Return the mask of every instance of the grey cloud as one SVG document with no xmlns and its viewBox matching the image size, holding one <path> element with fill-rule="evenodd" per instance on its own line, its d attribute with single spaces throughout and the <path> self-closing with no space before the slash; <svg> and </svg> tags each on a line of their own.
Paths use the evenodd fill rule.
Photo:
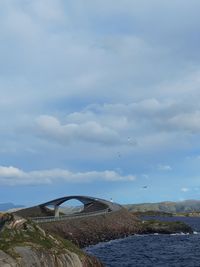
<svg viewBox="0 0 200 267">
<path fill-rule="evenodd" d="M 2 9 L 6 15 L 1 18 L 2 29 L 1 34 L 6 42 L 1 44 L 1 53 L 5 63 L 2 67 L 2 73 L 20 76 L 34 84 L 29 91 L 30 100 L 35 97 L 43 102 L 47 96 L 51 98 L 55 96 L 59 97 L 75 95 L 79 97 L 83 93 L 88 97 L 98 98 L 106 93 L 108 99 L 122 100 L 126 102 L 130 98 L 140 98 L 145 93 L 146 97 L 154 95 L 156 86 L 163 80 L 175 80 L 180 77 L 180 73 L 187 72 L 191 66 L 191 62 L 181 63 L 182 57 L 177 58 L 177 49 L 174 45 L 179 46 L 179 40 L 169 38 L 173 44 L 163 45 L 162 40 L 153 41 L 148 39 L 148 29 L 153 28 L 156 32 L 156 27 L 149 26 L 154 21 L 157 13 L 157 20 L 162 19 L 166 11 L 175 12 L 174 5 L 179 6 L 180 2 L 164 4 L 160 5 L 158 1 L 146 2 L 128 1 L 124 4 L 109 2 L 84 4 L 79 0 L 75 7 L 72 2 L 64 8 L 64 1 L 49 1 L 46 7 L 46 1 L 20 1 L 22 6 L 11 0 L 6 8 L 2 3 Z M 121 31 L 101 34 L 100 29 L 96 28 L 94 32 L 89 31 L 95 12 L 106 11 L 114 22 L 121 21 L 114 13 L 120 14 L 124 17 L 128 14 L 134 17 L 136 21 L 140 18 L 144 20 L 134 25 L 126 23 L 128 27 L 136 29 L 136 32 L 129 32 L 125 34 Z M 60 31 L 57 24 L 45 23 L 41 18 L 52 20 L 61 18 Z M 86 23 L 82 23 L 82 16 L 78 16 L 80 9 L 80 14 L 88 16 Z M 81 29 L 76 31 L 72 26 L 80 22 Z M 97 15 L 97 20 L 103 20 L 105 13 Z M 143 34 L 138 32 L 139 28 L 144 26 Z M 188 9 L 184 8 L 180 11 L 187 13 Z M 21 87 L 26 91 L 25 85 L 21 82 Z M 170 32 L 175 31 L 174 27 L 170 27 Z M 147 24 L 146 17 L 149 11 L 148 22 Z M 168 20 L 168 24 L 162 24 L 167 25 L 172 22 Z M 176 64 L 173 63 L 176 56 Z M 152 8 L 157 6 L 161 9 Z M 191 7 L 196 2 L 192 2 Z M 196 24 L 191 24 L 192 28 Z M 182 48 L 180 47 L 179 54 Z"/>
<path fill-rule="evenodd" d="M 8 110 L 17 110 L 14 112 L 49 114 L 47 110 L 42 110 L 43 105 L 48 106 L 49 102 L 54 100 L 73 97 L 74 101 L 85 98 L 89 102 L 97 102 L 103 98 L 108 103 L 115 103 L 115 105 L 104 105 L 104 109 L 113 109 L 113 116 L 110 111 L 109 117 L 102 115 L 102 119 L 98 118 L 98 123 L 117 133 L 107 133 L 107 137 L 98 138 L 101 143 L 108 142 L 108 139 L 119 140 L 116 136 L 118 132 L 135 137 L 136 132 L 142 132 L 142 127 L 147 128 L 141 123 L 148 124 L 150 127 L 175 129 L 177 125 L 170 115 L 177 106 L 169 103 L 175 98 L 181 98 L 185 104 L 192 89 L 194 95 L 199 94 L 193 89 L 199 87 L 197 58 L 188 61 L 183 55 L 184 49 L 179 45 L 181 41 L 175 38 L 179 29 L 171 27 L 171 20 L 167 19 L 165 11 L 173 14 L 173 18 L 181 28 L 187 8 L 183 7 L 180 12 L 180 20 L 174 16 L 175 6 L 179 6 L 180 2 L 178 1 L 161 4 L 157 1 L 146 2 L 128 1 L 122 4 L 109 1 L 86 3 L 79 1 L 75 4 L 69 1 L 69 5 L 62 1 L 49 1 L 47 6 L 47 1 L 20 1 L 20 5 L 10 0 L 8 4 L 1 4 L 2 10 L 5 14 L 1 19 L 1 30 L 2 41 L 0 48 L 3 63 L 0 68 L 4 80 L 0 83 L 1 101 Z M 119 25 L 128 15 L 130 23 L 126 22 L 127 31 L 119 31 L 102 32 L 103 19 L 109 16 L 112 23 L 107 23 L 106 28 L 113 24 Z M 172 32 L 175 36 L 167 39 L 167 43 L 163 45 L 163 40 L 155 35 L 159 28 L 155 25 L 160 20 L 169 22 L 163 24 L 163 34 Z M 187 24 L 189 28 L 197 29 L 192 17 Z M 94 17 L 97 25 L 94 31 L 91 29 Z M 129 122 L 133 128 L 133 132 L 120 130 L 129 128 Z M 93 118 L 83 121 L 96 121 L 96 115 L 90 114 Z M 187 49 L 188 53 L 195 53 L 195 49 Z M 195 1 L 191 2 L 190 7 L 192 12 Z M 169 99 L 168 103 L 161 102 L 164 98 Z M 186 31 L 186 39 L 190 39 L 188 31 Z M 189 79 L 182 81 L 183 74 Z M 88 139 L 88 134 L 79 138 Z M 72 131 L 71 125 L 67 131 Z M 181 104 L 179 108 L 186 108 Z M 149 35 L 150 28 L 153 33 Z M 90 135 L 91 141 L 94 135 Z M 153 8 L 158 5 L 159 9 Z M 195 60 L 195 67 L 192 65 Z M 149 21 L 145 21 L 147 16 Z M 72 124 L 77 122 L 72 120 Z"/>
<path fill-rule="evenodd" d="M 111 145 L 116 143 L 120 141 L 120 137 L 117 132 L 113 130 L 106 127 L 102 126 L 98 123 L 94 121 L 89 121 L 82 123 L 76 124 L 78 123 L 61 124 L 59 120 L 54 117 L 50 116 L 40 116 L 37 120 L 37 122 L 39 129 L 43 134 L 56 140 L 61 142 L 80 141 L 92 142 Z"/>
<path fill-rule="evenodd" d="M 137 151 L 159 147 L 178 145 L 174 143 L 178 135 L 182 141 L 187 139 L 186 133 L 199 134 L 200 111 L 195 104 L 186 106 L 184 102 L 178 101 L 160 101 L 156 98 L 152 98 L 128 104 L 108 104 L 87 106 L 84 110 L 67 114 L 62 123 L 58 118 L 51 116 L 40 116 L 37 120 L 38 131 L 44 138 L 48 137 L 58 142 L 67 144 L 78 141 L 92 143 L 112 145 L 116 147 L 127 147 L 131 152 L 133 148 Z"/>
<path fill-rule="evenodd" d="M 50 0 L 37 0 L 33 1 L 28 1 L 28 3 L 26 7 L 29 11 L 30 13 L 34 14 L 38 17 L 43 21 L 45 20 L 49 21 L 58 22 L 63 22 L 64 17 L 63 2 L 64 1 L 59 0 L 55 2 L 56 1 Z"/>
<path fill-rule="evenodd" d="M 8 144 L 18 152 L 31 144 L 31 148 L 40 153 L 45 153 L 49 155 L 54 143 L 67 144 L 73 159 L 78 157 L 83 146 L 82 158 L 88 153 L 88 161 L 96 157 L 100 158 L 99 164 L 103 164 L 104 159 L 108 157 L 112 158 L 116 149 L 129 156 L 140 155 L 142 159 L 147 151 L 155 151 L 159 153 L 155 156 L 159 163 L 159 155 L 165 150 L 172 151 L 184 147 L 184 142 L 191 141 L 185 133 L 199 134 L 199 118 L 200 106 L 198 102 L 200 96 L 199 89 L 200 82 L 199 77 L 200 64 L 199 59 L 199 13 L 200 2 L 196 0 L 186 1 L 178 0 L 162 1 L 156 0 L 92 1 L 55 1 L 51 0 L 19 1 L 9 0 L 0 2 L 1 13 L 0 22 L 1 26 L 0 31 L 1 36 L 0 51 L 1 62 L 0 67 L 1 76 L 0 89 L 0 111 L 1 144 Z M 42 114 L 50 114 L 50 116 L 41 117 L 31 129 L 25 131 L 36 117 Z M 60 160 L 65 154 L 59 154 L 62 146 L 58 146 L 56 157 L 58 158 L 55 164 L 60 164 Z M 129 138 L 137 141 L 137 145 L 130 145 Z M 48 148 L 43 150 L 43 140 L 46 140 Z M 35 127 L 42 138 L 37 138 Z M 21 155 L 22 165 L 26 156 Z M 7 161 L 17 160 L 8 156 Z M 17 149 L 13 144 L 14 139 L 17 144 Z M 191 147 L 197 146 L 195 142 Z M 26 115 L 26 119 L 21 118 Z"/>
<path fill-rule="evenodd" d="M 190 113 L 180 114 L 169 119 L 167 123 L 167 124 L 169 127 L 192 133 L 200 133 L 200 110 L 197 111 L 192 113 Z"/>
<path fill-rule="evenodd" d="M 128 104 L 113 104 L 95 105 L 88 107 L 85 111 L 78 113 L 77 112 L 69 116 L 69 118 L 76 118 L 78 117 L 84 120 L 84 117 L 90 116 L 94 119 L 104 119 L 104 124 L 107 117 L 112 116 L 113 120 L 123 120 L 123 118 L 126 123 L 122 126 L 127 128 L 131 126 L 131 122 L 135 120 L 138 127 L 144 127 L 143 122 L 148 122 L 148 125 L 157 130 L 159 126 L 166 131 L 177 130 L 194 130 L 198 131 L 199 127 L 200 110 L 200 106 L 198 102 L 189 103 L 185 103 L 185 101 L 180 99 L 176 100 L 167 100 L 163 101 L 155 98 L 147 99 L 141 101 Z M 110 123 L 111 127 L 115 124 Z"/>
</svg>

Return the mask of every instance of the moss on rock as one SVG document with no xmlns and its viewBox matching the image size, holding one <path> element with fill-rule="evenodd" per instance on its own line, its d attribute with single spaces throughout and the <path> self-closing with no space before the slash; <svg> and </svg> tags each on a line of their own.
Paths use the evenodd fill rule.
<svg viewBox="0 0 200 267">
<path fill-rule="evenodd" d="M 9 264 L 6 266 L 44 266 L 42 267 L 50 266 L 54 266 L 85 267 L 89 267 L 91 262 L 95 262 L 95 266 L 103 266 L 98 260 L 91 257 L 87 255 L 81 250 L 68 240 L 65 240 L 58 236 L 47 233 L 39 226 L 31 221 L 13 215 L 7 214 L 1 214 L 0 221 L 2 226 L 0 230 L 0 267 L 3 262 Z"/>
</svg>

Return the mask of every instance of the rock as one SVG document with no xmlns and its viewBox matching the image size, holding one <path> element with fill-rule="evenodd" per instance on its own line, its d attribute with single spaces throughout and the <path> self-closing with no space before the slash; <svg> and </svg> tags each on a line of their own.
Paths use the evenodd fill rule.
<svg viewBox="0 0 200 267">
<path fill-rule="evenodd" d="M 76 218 L 65 220 L 53 222 L 45 223 L 41 223 L 40 226 L 42 228 L 47 232 L 53 233 L 68 240 L 70 240 L 81 248 L 101 242 L 108 241 L 113 239 L 122 238 L 131 234 L 135 234 L 141 230 L 141 223 L 139 219 L 125 209 L 120 209 L 122 210 L 110 213 L 103 215 L 99 215 L 90 217 L 82 218 Z"/>
<path fill-rule="evenodd" d="M 177 221 L 175 222 L 166 222 L 154 220 L 149 220 L 151 221 L 144 221 L 142 225 L 142 232 L 140 232 L 146 234 L 155 233 L 166 234 L 183 233 L 193 233 L 193 231 L 191 227 L 186 224 L 182 222 Z"/>
<path fill-rule="evenodd" d="M 18 267 L 18 265 L 16 261 L 10 256 L 4 252 L 5 251 L 0 250 L 0 266 L 3 267 Z"/>
<path fill-rule="evenodd" d="M 51 235 L 45 232 L 45 230 L 41 228 L 33 222 L 12 215 L 11 217 L 6 215 L 2 215 L 1 218 L 2 226 L 0 230 L 0 267 L 72 267 L 102 267 L 103 265 L 96 259 L 86 254 L 69 241 L 65 240 L 52 234 Z"/>
<path fill-rule="evenodd" d="M 82 263 L 77 254 L 69 252 L 68 250 L 62 250 L 64 251 L 60 254 L 53 253 L 47 250 L 42 249 L 40 250 L 30 247 L 22 246 L 24 247 L 15 247 L 15 252 L 20 256 L 19 265 L 19 266 L 30 267 L 28 266 L 47 267 L 62 267 L 66 266 L 75 267 L 83 267 Z"/>
</svg>

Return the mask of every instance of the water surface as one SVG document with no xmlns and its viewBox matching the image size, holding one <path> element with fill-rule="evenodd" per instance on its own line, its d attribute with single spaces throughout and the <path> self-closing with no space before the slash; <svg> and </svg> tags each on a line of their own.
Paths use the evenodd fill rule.
<svg viewBox="0 0 200 267">
<path fill-rule="evenodd" d="M 151 267 L 155 266 L 182 267 L 200 267 L 200 233 L 200 218 L 184 217 L 163 217 L 159 219 L 170 221 L 184 221 L 193 227 L 195 234 L 189 235 L 180 234 L 178 235 L 159 235 L 155 234 L 151 235 L 135 235 L 124 239 L 120 239 L 108 242 L 102 243 L 86 248 L 86 251 L 96 256 L 108 267 Z"/>
</svg>

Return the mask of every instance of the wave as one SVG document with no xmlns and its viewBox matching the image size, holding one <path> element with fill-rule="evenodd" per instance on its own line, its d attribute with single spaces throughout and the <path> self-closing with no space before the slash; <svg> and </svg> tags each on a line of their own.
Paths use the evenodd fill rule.
<svg viewBox="0 0 200 267">
<path fill-rule="evenodd" d="M 184 235 L 190 235 L 190 233 L 186 233 L 180 232 L 182 233 L 174 233 L 169 235 L 174 236 L 184 236 L 182 235 L 186 236 Z"/>
</svg>

